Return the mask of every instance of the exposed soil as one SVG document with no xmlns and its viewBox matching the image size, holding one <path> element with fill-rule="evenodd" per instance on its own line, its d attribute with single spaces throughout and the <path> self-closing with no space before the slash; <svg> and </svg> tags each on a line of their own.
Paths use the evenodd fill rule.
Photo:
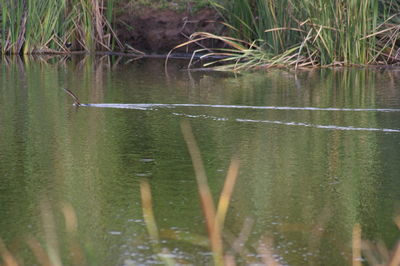
<svg viewBox="0 0 400 266">
<path fill-rule="evenodd" d="M 218 14 L 214 9 L 206 7 L 194 13 L 189 11 L 180 12 L 172 10 L 162 9 L 152 9 L 146 8 L 138 11 L 138 9 L 132 10 L 127 9 L 123 10 L 116 20 L 115 28 L 118 36 L 122 44 L 126 46 L 126 44 L 134 48 L 148 53 L 163 54 L 167 53 L 176 46 L 189 40 L 188 37 L 195 32 L 208 32 L 221 34 L 224 29 L 222 24 L 218 23 Z M 214 40 L 205 40 L 200 43 L 205 47 L 215 47 L 222 45 Z M 190 52 L 203 47 L 193 44 L 187 47 L 178 49 L 177 52 Z"/>
</svg>

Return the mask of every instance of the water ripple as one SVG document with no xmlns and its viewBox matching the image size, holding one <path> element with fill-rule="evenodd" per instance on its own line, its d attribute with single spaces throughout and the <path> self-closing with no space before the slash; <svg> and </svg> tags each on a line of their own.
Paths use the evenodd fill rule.
<svg viewBox="0 0 400 266">
<path fill-rule="evenodd" d="M 87 107 L 110 108 L 124 109 L 147 110 L 156 110 L 162 108 L 193 107 L 221 108 L 242 109 L 269 110 L 285 110 L 308 111 L 333 111 L 356 112 L 368 111 L 371 112 L 400 112 L 400 109 L 394 109 L 380 108 L 376 109 L 372 108 L 330 108 L 308 107 L 296 107 L 274 106 L 251 106 L 229 105 L 192 104 L 160 104 L 156 103 L 128 104 L 101 103 L 99 104 L 83 104 L 80 106 Z M 290 122 L 274 120 L 258 120 L 235 118 L 237 119 L 230 119 L 222 117 L 218 117 L 203 115 L 194 115 L 174 113 L 172 114 L 183 116 L 190 118 L 203 118 L 221 121 L 231 121 L 251 123 L 263 123 L 284 125 L 291 126 L 298 126 L 315 128 L 333 130 L 360 131 L 376 131 L 392 133 L 400 133 L 400 130 L 396 129 L 380 128 L 370 128 L 346 126 L 312 124 L 300 122 Z"/>
<path fill-rule="evenodd" d="M 334 130 L 355 131 L 375 131 L 391 133 L 400 133 L 400 130 L 396 129 L 380 128 L 368 128 L 348 126 L 326 125 L 313 124 L 300 122 L 294 122 L 288 121 L 290 122 L 275 120 L 263 120 L 245 119 L 237 118 L 231 119 L 219 117 L 203 115 L 190 115 L 178 113 L 173 113 L 173 115 L 182 116 L 190 118 L 201 118 L 210 119 L 218 121 L 232 121 L 250 123 L 263 123 L 283 125 L 290 126 L 298 126 L 315 128 L 322 129 Z"/>
<path fill-rule="evenodd" d="M 232 109 L 243 109 L 266 110 L 285 110 L 308 111 L 332 111 L 355 112 L 400 112 L 400 109 L 380 108 L 338 108 L 306 107 L 300 107 L 278 106 L 253 106 L 231 105 L 222 105 L 200 104 L 170 104 L 148 103 L 129 104 L 107 103 L 100 103 L 98 104 L 81 104 L 81 106 L 86 107 L 109 108 L 125 109 L 148 110 L 153 110 L 163 108 L 191 107 L 223 108 Z"/>
</svg>

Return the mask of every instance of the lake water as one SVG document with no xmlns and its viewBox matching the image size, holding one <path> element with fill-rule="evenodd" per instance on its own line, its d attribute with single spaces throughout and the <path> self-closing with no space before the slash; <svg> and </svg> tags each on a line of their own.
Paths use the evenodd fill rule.
<svg viewBox="0 0 400 266">
<path fill-rule="evenodd" d="M 156 243 L 149 237 L 143 217 L 140 184 L 147 181 L 151 187 L 153 210 L 160 235 L 159 245 L 176 263 L 210 264 L 212 260 L 192 162 L 181 129 L 181 121 L 189 121 L 202 156 L 210 188 L 216 203 L 222 189 L 230 162 L 233 157 L 240 157 L 240 168 L 225 222 L 224 233 L 224 249 L 240 264 L 262 263 L 268 254 L 283 265 L 350 265 L 352 261 L 352 232 L 356 223 L 361 225 L 363 239 L 381 240 L 391 249 L 400 236 L 393 218 L 400 210 L 400 69 L 320 69 L 299 71 L 273 70 L 242 74 L 185 71 L 187 60 L 173 60 L 165 71 L 164 60 L 99 57 L 98 58 L 2 58 L 0 74 L 0 238 L 15 258 L 26 265 L 42 264 L 46 259 L 55 264 L 60 261 L 65 265 L 136 265 L 163 264 L 155 250 Z M 76 107 L 62 88 L 69 88 L 84 103 L 99 104 L 112 103 L 121 105 Z M 0 251 L 4 260 L 4 247 Z"/>
</svg>

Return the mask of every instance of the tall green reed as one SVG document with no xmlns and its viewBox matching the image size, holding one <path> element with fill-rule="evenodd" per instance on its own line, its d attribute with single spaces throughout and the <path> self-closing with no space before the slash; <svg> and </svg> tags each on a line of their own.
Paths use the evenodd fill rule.
<svg viewBox="0 0 400 266">
<path fill-rule="evenodd" d="M 235 37 L 237 42 L 248 43 L 247 47 L 252 49 L 228 50 L 236 55 L 232 57 L 237 68 L 239 60 L 254 61 L 256 66 L 273 64 L 296 65 L 366 64 L 376 62 L 378 50 L 384 46 L 373 33 L 378 31 L 381 24 L 385 22 L 388 17 L 400 11 L 400 3 L 396 0 L 295 0 L 234 0 L 221 3 L 214 1 L 214 5 L 220 12 L 232 31 L 231 35 Z M 228 42 L 222 39 L 230 46 Z"/>
<path fill-rule="evenodd" d="M 113 4 L 113 0 L 105 1 L 101 0 L 5 0 L 0 0 L 1 14 L 1 49 L 2 53 L 22 53 L 26 54 L 31 53 L 67 52 L 70 43 L 72 43 L 74 49 L 90 51 L 99 50 L 110 50 L 112 41 L 116 36 L 111 28 L 111 24 Z"/>
<path fill-rule="evenodd" d="M 250 42 L 256 40 L 260 44 L 265 46 L 266 50 L 275 53 L 283 52 L 287 48 L 289 43 L 295 42 L 297 35 L 293 36 L 293 32 L 289 31 L 285 32 L 282 30 L 291 29 L 296 22 L 292 20 L 291 15 L 292 10 L 289 6 L 291 1 L 289 0 L 276 1 L 272 0 L 258 0 L 254 1 L 244 0 L 237 0 L 235 1 L 228 1 L 223 5 L 213 2 L 216 7 L 221 10 L 224 18 L 234 29 L 233 33 L 235 37 Z M 265 31 L 270 29 L 275 29 L 277 30 Z"/>
<path fill-rule="evenodd" d="M 341 62 L 353 64 L 364 64 L 368 63 L 372 56 L 371 52 L 374 48 L 374 42 L 368 39 L 362 39 L 375 29 L 378 21 L 378 1 L 374 0 L 353 0 L 345 1 L 338 0 L 334 1 L 303 1 L 293 2 L 300 13 L 299 17 L 303 24 L 304 32 L 310 33 L 311 38 L 304 43 L 312 52 L 316 49 L 320 59 L 321 64 L 329 64 L 337 62 Z"/>
<path fill-rule="evenodd" d="M 57 49 L 57 46 L 62 47 L 62 40 L 60 40 L 59 35 L 61 32 L 62 12 L 66 3 L 63 1 L 58 2 L 50 1 L 27 0 L 27 9 L 26 7 L 27 17 L 25 39 L 23 53 L 29 53 L 35 51 L 46 51 L 46 49 Z"/>
<path fill-rule="evenodd" d="M 0 4 L 1 6 L 1 19 L 2 27 L 1 38 L 2 42 L 1 47 L 2 51 L 18 52 L 22 47 L 24 39 L 25 28 L 26 24 L 26 19 L 27 15 L 25 6 L 27 1 L 13 1 L 1 0 Z"/>
</svg>

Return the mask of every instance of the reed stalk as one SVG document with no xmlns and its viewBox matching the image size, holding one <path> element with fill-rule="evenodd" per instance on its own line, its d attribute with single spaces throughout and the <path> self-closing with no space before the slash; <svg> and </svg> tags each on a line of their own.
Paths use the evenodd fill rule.
<svg viewBox="0 0 400 266">
<path fill-rule="evenodd" d="M 218 226 L 216 212 L 214 203 L 208 183 L 207 178 L 205 171 L 204 166 L 199 149 L 196 142 L 192 131 L 191 126 L 188 121 L 183 121 L 181 124 L 181 129 L 190 154 L 195 173 L 200 198 L 201 202 L 201 206 L 204 215 L 210 242 L 211 249 L 213 253 L 214 265 L 223 265 L 223 250 L 222 237 L 220 229 L 220 226 Z"/>
<path fill-rule="evenodd" d="M 174 259 L 171 258 L 167 255 L 170 255 L 168 251 L 160 247 L 159 238 L 159 233 L 154 214 L 152 204 L 152 196 L 150 186 L 147 180 L 142 180 L 140 183 L 140 190 L 142 203 L 142 207 L 144 220 L 148 233 L 150 237 L 153 250 L 158 256 L 162 262 L 166 265 L 175 265 L 177 264 Z"/>
<path fill-rule="evenodd" d="M 400 61 L 400 46 L 396 41 L 400 36 L 400 28 L 397 23 L 400 9 L 400 2 L 393 0 L 350 0 L 346 1 L 338 0 L 303 0 L 299 1 L 291 0 L 235 0 L 226 2 L 213 1 L 213 5 L 222 15 L 224 22 L 231 31 L 229 35 L 234 37 L 234 41 L 229 36 L 217 36 L 207 33 L 195 33 L 187 44 L 208 38 L 220 40 L 230 48 L 216 49 L 213 53 L 204 55 L 220 55 L 228 58 L 213 62 L 210 64 L 232 62 L 234 63 L 218 68 L 222 70 L 237 70 L 260 67 L 285 66 L 303 67 L 308 66 L 349 65 L 360 65 L 396 62 Z"/>
<path fill-rule="evenodd" d="M 114 32 L 111 27 L 112 14 L 114 1 L 110 0 L 106 1 L 102 0 L 25 0 L 0 0 L 1 22 L 1 41 L 0 45 L 2 53 L 22 54 L 41 53 L 64 53 L 69 52 L 70 43 L 72 43 L 74 49 L 87 51 L 104 50 L 111 50 L 113 42 L 120 45 Z"/>
</svg>

